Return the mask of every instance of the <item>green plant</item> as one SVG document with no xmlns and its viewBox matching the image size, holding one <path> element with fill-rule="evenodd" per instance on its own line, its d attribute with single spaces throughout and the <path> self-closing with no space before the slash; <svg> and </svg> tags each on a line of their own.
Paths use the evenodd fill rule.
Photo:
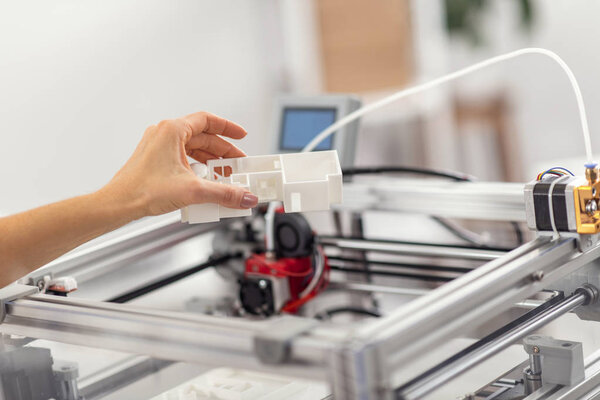
<svg viewBox="0 0 600 400">
<path fill-rule="evenodd" d="M 480 45 L 485 41 L 482 32 L 482 19 L 490 0 L 445 0 L 446 18 L 446 25 L 448 32 L 452 35 L 456 35 L 464 37 L 474 45 Z M 526 30 L 530 29 L 534 20 L 534 12 L 530 0 L 511 0 L 518 3 L 519 11 L 519 15 L 521 26 Z"/>
</svg>

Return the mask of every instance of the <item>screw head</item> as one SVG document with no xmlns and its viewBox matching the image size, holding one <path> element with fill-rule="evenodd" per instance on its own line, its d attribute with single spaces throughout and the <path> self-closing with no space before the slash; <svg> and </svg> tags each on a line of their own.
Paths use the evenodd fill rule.
<svg viewBox="0 0 600 400">
<path fill-rule="evenodd" d="M 590 215 L 594 214 L 598 209 L 598 205 L 596 201 L 593 198 L 586 203 L 586 213 Z"/>
<path fill-rule="evenodd" d="M 544 277 L 544 272 L 541 270 L 534 272 L 531 276 L 532 280 L 537 282 L 541 281 Z"/>
</svg>

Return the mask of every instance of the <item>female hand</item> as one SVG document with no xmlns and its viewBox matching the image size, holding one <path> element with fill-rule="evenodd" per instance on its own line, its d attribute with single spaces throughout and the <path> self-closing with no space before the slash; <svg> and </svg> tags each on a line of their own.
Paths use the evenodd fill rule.
<svg viewBox="0 0 600 400">
<path fill-rule="evenodd" d="M 148 128 L 132 156 L 116 175 L 101 191 L 131 207 L 135 219 L 146 216 L 167 213 L 189 205 L 208 202 L 217 203 L 230 208 L 250 208 L 257 205 L 258 198 L 247 190 L 234 186 L 198 179 L 190 168 L 186 155 L 200 162 L 222 157 L 226 158 L 246 156 L 243 152 L 220 136 L 236 139 L 240 139 L 246 136 L 246 131 L 240 126 L 230 121 L 206 112 L 199 112 L 177 119 L 164 121 Z"/>
</svg>

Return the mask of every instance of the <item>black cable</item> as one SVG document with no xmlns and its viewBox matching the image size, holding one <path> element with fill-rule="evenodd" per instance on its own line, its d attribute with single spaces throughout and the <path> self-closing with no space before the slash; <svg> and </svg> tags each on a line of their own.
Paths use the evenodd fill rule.
<svg viewBox="0 0 600 400">
<path fill-rule="evenodd" d="M 370 242 L 377 242 L 404 245 L 414 245 L 432 247 L 441 247 L 474 250 L 485 250 L 509 252 L 513 249 L 500 247 L 484 246 L 478 246 L 458 244 L 429 243 L 421 242 L 400 241 L 396 240 L 384 239 L 365 238 L 350 236 L 319 235 L 318 238 L 333 240 L 346 240 Z M 327 243 L 321 241 L 319 242 L 322 246 L 337 247 L 335 244 Z"/>
<path fill-rule="evenodd" d="M 350 306 L 342 306 L 344 307 L 333 308 L 325 310 L 321 312 L 314 317 L 317 319 L 325 319 L 325 317 L 330 317 L 336 314 L 345 313 L 351 313 L 364 315 L 378 318 L 382 315 L 376 310 L 370 310 L 365 308 Z"/>
<path fill-rule="evenodd" d="M 348 273 L 361 274 L 366 274 L 368 273 L 374 276 L 386 276 L 400 278 L 417 279 L 427 281 L 447 282 L 456 278 L 452 277 L 440 276 L 397 272 L 376 270 L 372 269 L 368 271 L 361 269 L 349 268 L 338 265 L 332 264 L 330 262 L 330 269 L 336 271 Z"/>
<path fill-rule="evenodd" d="M 449 171 L 445 171 L 422 168 L 397 166 L 382 166 L 378 167 L 367 167 L 345 168 L 342 172 L 344 176 L 365 175 L 387 173 L 404 173 L 422 175 L 446 178 L 456 181 L 474 181 L 475 178 L 466 174 Z"/>
<path fill-rule="evenodd" d="M 352 232 L 358 237 L 364 238 L 364 226 L 362 216 L 360 213 L 353 212 L 352 215 L 352 222 L 351 220 L 352 228 Z M 369 266 L 367 262 L 366 256 L 366 252 L 361 250 L 356 251 L 363 260 L 362 268 L 367 271 L 369 270 Z M 366 278 L 367 282 L 372 282 L 372 277 L 367 273 Z"/>
<path fill-rule="evenodd" d="M 471 268 L 437 265 L 419 264 L 401 263 L 385 261 L 354 259 L 350 257 L 339 256 L 331 255 L 327 255 L 328 260 L 334 260 L 346 262 L 359 263 L 366 263 L 372 265 L 377 265 L 393 267 L 404 268 L 408 268 L 419 269 L 442 272 L 465 273 L 472 271 L 475 268 Z"/>
<path fill-rule="evenodd" d="M 128 292 L 109 299 L 108 302 L 119 303 L 125 303 L 175 282 L 208 268 L 222 264 L 232 259 L 241 257 L 241 253 L 234 254 L 227 254 L 222 256 L 209 258 L 206 262 L 203 263 L 161 279 Z"/>
<path fill-rule="evenodd" d="M 351 215 L 351 232 L 355 235 L 359 237 L 364 238 L 364 226 L 362 214 L 359 212 L 353 212 Z M 358 250 L 357 255 L 363 262 L 360 264 L 365 271 L 369 271 L 370 265 L 367 261 L 367 252 Z M 379 306 L 377 298 L 373 293 L 368 295 L 371 301 L 373 307 L 376 311 Z M 373 279 L 370 274 L 366 274 L 365 278 L 367 282 L 371 283 Z"/>
<path fill-rule="evenodd" d="M 524 244 L 524 239 L 523 234 L 518 222 L 514 221 L 512 221 L 510 222 L 515 232 L 515 234 L 518 246 L 520 246 Z"/>
<path fill-rule="evenodd" d="M 457 229 L 449 223 L 444 219 L 436 216 L 432 216 L 431 219 L 435 221 L 439 224 L 444 228 L 459 238 L 474 246 L 481 247 L 485 247 L 485 245 L 476 241 L 471 238 L 466 234 Z"/>
<path fill-rule="evenodd" d="M 481 248 L 490 248 L 485 244 L 476 242 L 466 234 L 457 229 L 450 224 L 443 218 L 433 216 L 430 218 L 438 223 L 447 230 L 459 238 L 472 245 Z M 523 234 L 518 222 L 514 221 L 509 221 L 513 230 L 514 231 L 517 245 L 516 247 L 520 246 L 524 244 L 524 239 Z"/>
</svg>

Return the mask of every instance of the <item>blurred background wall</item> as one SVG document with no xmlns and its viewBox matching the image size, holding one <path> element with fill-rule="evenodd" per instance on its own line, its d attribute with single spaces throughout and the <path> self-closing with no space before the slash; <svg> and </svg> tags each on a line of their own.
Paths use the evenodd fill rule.
<svg viewBox="0 0 600 400">
<path fill-rule="evenodd" d="M 270 124 L 271 100 L 280 91 L 282 46 L 280 40 L 277 2 L 268 0 L 242 2 L 226 1 L 128 1 L 26 0 L 0 2 L 0 180 L 1 184 L 0 211 L 9 213 L 96 189 L 106 183 L 130 155 L 147 126 L 166 118 L 172 118 L 196 111 L 209 110 L 243 124 L 253 135 L 241 145 L 250 153 L 264 152 L 266 127 Z"/>
<path fill-rule="evenodd" d="M 26 0 L 17 2 L 0 1 L 0 213 L 11 213 L 77 194 L 93 191 L 109 180 L 127 158 L 148 125 L 198 110 L 208 110 L 243 124 L 251 134 L 240 145 L 250 154 L 268 153 L 276 95 L 283 93 L 313 94 L 331 91 L 358 93 L 367 104 L 399 89 L 494 55 L 526 46 L 546 47 L 559 53 L 569 64 L 580 81 L 587 106 L 596 154 L 600 149 L 600 116 L 594 110 L 600 106 L 600 51 L 598 47 L 600 3 L 594 1 L 492 0 L 357 0 L 147 1 Z M 583 159 L 583 147 L 574 99 L 565 76 L 550 60 L 528 55 L 363 118 L 357 163 L 363 165 L 415 165 L 462 170 L 484 179 L 523 181 L 530 180 L 538 169 L 558 164 L 578 169 Z"/>
</svg>

